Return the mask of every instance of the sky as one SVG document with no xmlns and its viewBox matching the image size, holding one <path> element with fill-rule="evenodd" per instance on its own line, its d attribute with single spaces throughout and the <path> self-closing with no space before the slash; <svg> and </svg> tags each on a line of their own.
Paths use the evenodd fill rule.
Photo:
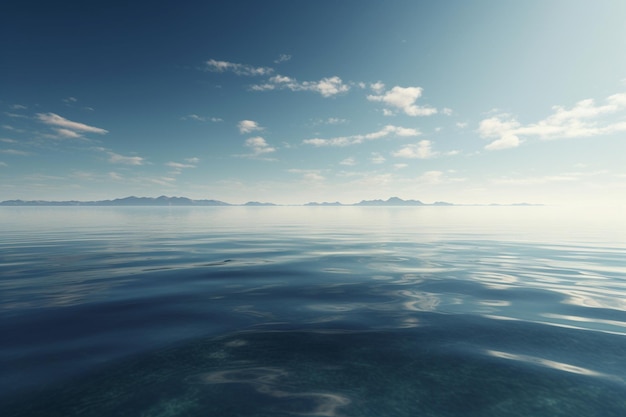
<svg viewBox="0 0 626 417">
<path fill-rule="evenodd" d="M 237 204 L 252 201 L 297 204 L 318 201 L 351 203 L 394 196 L 426 202 L 444 201 L 462 204 L 519 203 L 626 206 L 626 2 L 621 0 L 429 1 L 322 0 L 107 2 L 9 0 L 0 5 L 0 200 L 98 200 L 131 196 L 184 196 L 196 199 L 215 199 Z"/>
</svg>

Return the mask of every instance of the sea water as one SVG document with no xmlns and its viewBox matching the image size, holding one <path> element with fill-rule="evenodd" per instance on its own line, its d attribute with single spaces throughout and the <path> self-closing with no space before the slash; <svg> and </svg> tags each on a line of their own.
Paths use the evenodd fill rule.
<svg viewBox="0 0 626 417">
<path fill-rule="evenodd" d="M 25 207 L 0 208 L 0 408 L 2 416 L 448 416 L 626 416 L 626 221 L 619 210 L 590 211 L 548 207 L 453 207 L 175 207 L 171 208 Z"/>
</svg>

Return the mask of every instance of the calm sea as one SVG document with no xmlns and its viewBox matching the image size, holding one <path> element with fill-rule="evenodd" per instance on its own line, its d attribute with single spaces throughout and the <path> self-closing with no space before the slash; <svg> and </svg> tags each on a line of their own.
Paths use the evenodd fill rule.
<svg viewBox="0 0 626 417">
<path fill-rule="evenodd" d="M 191 416 L 603 416 L 626 416 L 626 217 L 618 210 L 589 211 L 547 207 L 225 207 L 185 208 L 12 207 L 0 209 L 0 412 L 2 416 Z"/>
</svg>

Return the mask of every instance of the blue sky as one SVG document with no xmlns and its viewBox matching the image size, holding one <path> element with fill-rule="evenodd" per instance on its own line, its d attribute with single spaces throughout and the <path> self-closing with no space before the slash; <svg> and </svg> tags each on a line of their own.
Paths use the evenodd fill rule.
<svg viewBox="0 0 626 417">
<path fill-rule="evenodd" d="M 89 200 L 129 196 L 178 195 L 240 203 L 252 200 L 291 204 L 319 201 L 351 202 L 387 197 L 466 203 L 626 204 L 626 1 L 325 1 L 234 1 L 136 2 L 4 2 L 0 16 L 0 200 L 16 199 Z"/>
</svg>

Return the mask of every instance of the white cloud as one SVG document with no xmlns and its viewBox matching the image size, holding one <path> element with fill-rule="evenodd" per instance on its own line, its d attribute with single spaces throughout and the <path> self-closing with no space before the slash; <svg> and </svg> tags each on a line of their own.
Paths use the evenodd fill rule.
<svg viewBox="0 0 626 417">
<path fill-rule="evenodd" d="M 432 142 L 428 140 L 423 140 L 416 144 L 410 144 L 404 147 L 397 151 L 392 153 L 393 156 L 397 157 L 415 159 L 426 159 L 431 158 L 437 155 L 439 153 L 432 151 Z"/>
<path fill-rule="evenodd" d="M 253 152 L 253 156 L 258 156 L 263 154 L 275 152 L 276 149 L 267 144 L 264 138 L 260 137 L 253 137 L 245 140 L 245 146 L 251 148 Z"/>
<path fill-rule="evenodd" d="M 370 101 L 377 101 L 382 102 L 388 106 L 399 109 L 406 114 L 410 116 L 429 116 L 437 113 L 437 109 L 426 106 L 418 106 L 415 104 L 417 99 L 422 96 L 423 89 L 420 87 L 404 87 L 396 86 L 389 90 L 384 94 L 376 95 L 368 95 L 367 98 Z"/>
<path fill-rule="evenodd" d="M 56 129 L 53 129 L 59 134 L 57 135 L 67 138 L 82 138 L 82 135 L 72 130 L 60 128 Z"/>
<path fill-rule="evenodd" d="M 402 169 L 408 167 L 408 164 L 404 163 L 396 163 L 398 164 L 394 164 L 394 168 L 398 169 Z"/>
<path fill-rule="evenodd" d="M 377 83 L 372 83 L 371 82 L 370 87 L 375 93 L 379 94 L 383 92 L 385 87 L 385 84 L 380 81 L 375 82 Z"/>
<path fill-rule="evenodd" d="M 307 144 L 315 146 L 345 146 L 359 144 L 366 141 L 378 139 L 392 135 L 403 137 L 414 137 L 421 134 L 418 130 L 411 128 L 405 128 L 391 125 L 387 125 L 382 129 L 378 131 L 362 135 L 358 135 L 330 138 L 332 139 L 320 139 L 322 138 L 307 139 L 303 140 L 303 144 Z"/>
<path fill-rule="evenodd" d="M 432 170 L 433 171 L 428 171 L 423 174 L 417 178 L 418 182 L 428 184 L 439 184 L 444 181 L 443 180 L 444 174 L 442 171 Z"/>
<path fill-rule="evenodd" d="M 347 120 L 345 119 L 331 117 L 327 119 L 322 123 L 333 125 L 347 123 Z"/>
<path fill-rule="evenodd" d="M 549 183 L 556 182 L 570 182 L 579 180 L 578 176 L 569 174 L 570 175 L 553 175 L 538 177 L 530 177 L 516 178 L 504 177 L 491 180 L 491 182 L 495 184 L 506 185 L 533 185 Z"/>
<path fill-rule="evenodd" d="M 137 156 L 125 156 L 112 152 L 108 152 L 109 156 L 109 162 L 116 164 L 133 165 L 135 166 L 144 164 L 144 158 Z"/>
<path fill-rule="evenodd" d="M 489 150 L 497 150 L 516 147 L 523 142 L 520 138 L 533 136 L 543 140 L 547 140 L 597 136 L 621 132 L 626 132 L 626 120 L 606 120 L 606 117 L 626 110 L 626 92 L 607 97 L 604 105 L 597 105 L 593 99 L 582 100 L 575 104 L 570 110 L 560 106 L 553 106 L 553 114 L 538 122 L 526 125 L 522 125 L 516 118 L 508 114 L 499 114 L 483 120 L 480 123 L 478 131 L 481 137 L 488 139 L 496 139 L 484 147 Z"/>
<path fill-rule="evenodd" d="M 201 116 L 194 114 L 189 114 L 189 115 L 181 117 L 182 120 L 194 120 L 202 122 L 210 121 L 213 122 L 221 122 L 224 120 L 223 119 L 216 117 L 209 117 Z"/>
<path fill-rule="evenodd" d="M 321 171 L 319 170 L 315 170 L 293 169 L 289 169 L 288 172 L 302 175 L 302 179 L 306 181 L 307 182 L 320 182 L 325 180 L 325 177 L 321 175 Z"/>
<path fill-rule="evenodd" d="M 192 157 L 190 158 L 186 158 L 185 161 L 191 164 L 197 164 L 200 160 L 200 159 L 196 157 Z"/>
<path fill-rule="evenodd" d="M 357 165 L 356 164 L 356 162 L 354 158 L 350 157 L 345 159 L 340 162 L 340 165 L 351 166 Z"/>
<path fill-rule="evenodd" d="M 82 123 L 71 121 L 53 113 L 40 113 L 36 115 L 40 121 L 48 125 L 59 127 L 59 128 L 69 130 L 67 131 L 82 132 L 104 134 L 108 133 L 107 130 L 87 125 Z"/>
<path fill-rule="evenodd" d="M 238 123 L 238 128 L 241 134 L 249 133 L 255 131 L 260 131 L 264 129 L 256 122 L 251 120 L 243 120 Z"/>
<path fill-rule="evenodd" d="M 216 72 L 232 72 L 238 75 L 251 76 L 267 76 L 273 72 L 273 68 L 263 67 L 255 67 L 248 65 L 224 61 L 220 61 L 212 59 L 207 61 L 206 62 L 206 70 Z"/>
<path fill-rule="evenodd" d="M 192 164 L 186 164 L 175 162 L 167 162 L 165 165 L 172 168 L 178 169 L 191 168 L 195 168 L 196 166 Z"/>
<path fill-rule="evenodd" d="M 371 155 L 370 161 L 375 164 L 381 164 L 385 162 L 386 160 L 386 158 L 381 154 L 377 152 L 373 152 Z"/>
<path fill-rule="evenodd" d="M 19 104 L 15 104 L 10 106 L 10 108 L 14 110 L 23 110 L 27 109 L 27 107 L 23 105 Z"/>
<path fill-rule="evenodd" d="M 123 180 L 123 177 L 117 173 L 115 172 L 109 172 L 108 174 L 109 178 L 113 179 L 114 180 L 119 181 Z"/>
<path fill-rule="evenodd" d="M 250 86 L 253 91 L 264 91 L 278 89 L 287 89 L 293 91 L 310 91 L 318 93 L 325 97 L 329 97 L 349 91 L 350 87 L 342 81 L 340 77 L 336 76 L 323 78 L 318 81 L 308 81 L 300 82 L 293 78 L 280 75 L 272 76 L 267 83 Z"/>
<path fill-rule="evenodd" d="M 29 154 L 28 152 L 12 149 L 0 149 L 0 153 L 2 153 L 12 155 L 28 156 Z"/>
<path fill-rule="evenodd" d="M 485 146 L 485 149 L 490 150 L 499 150 L 518 147 L 521 142 L 518 136 L 510 134 L 502 136 L 498 139 Z"/>
<path fill-rule="evenodd" d="M 442 113 L 445 115 L 449 115 L 448 116 L 453 114 L 453 110 L 447 107 L 442 109 Z"/>
<path fill-rule="evenodd" d="M 4 162 L 0 161 L 0 167 L 8 167 L 8 164 Z"/>
<path fill-rule="evenodd" d="M 273 62 L 277 64 L 291 60 L 292 56 L 287 54 L 280 54 L 278 59 L 277 59 Z"/>
</svg>

